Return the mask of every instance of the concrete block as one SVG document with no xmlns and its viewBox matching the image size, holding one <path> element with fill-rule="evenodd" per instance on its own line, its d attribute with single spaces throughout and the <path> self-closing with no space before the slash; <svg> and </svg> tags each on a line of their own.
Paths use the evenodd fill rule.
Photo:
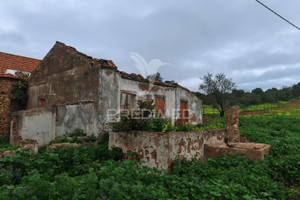
<svg viewBox="0 0 300 200">
<path fill-rule="evenodd" d="M 263 160 L 265 155 L 269 154 L 269 153 L 271 146 L 266 144 L 254 143 L 230 143 L 229 146 L 225 144 L 209 144 L 205 145 L 204 149 L 205 159 L 207 160 L 208 158 L 217 157 L 221 155 L 226 155 L 240 153 L 238 154 L 244 155 L 249 159 L 251 159 L 255 161 L 259 161 Z"/>
</svg>

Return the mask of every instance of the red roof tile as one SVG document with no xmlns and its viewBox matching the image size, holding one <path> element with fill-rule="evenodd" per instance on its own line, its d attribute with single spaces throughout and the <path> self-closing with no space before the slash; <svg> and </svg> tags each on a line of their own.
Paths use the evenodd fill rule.
<svg viewBox="0 0 300 200">
<path fill-rule="evenodd" d="M 18 78 L 17 76 L 6 74 L 6 71 L 7 69 L 18 70 L 31 73 L 35 68 L 41 61 L 37 59 L 30 58 L 16 55 L 0 52 L 0 77 L 14 78 Z"/>
</svg>

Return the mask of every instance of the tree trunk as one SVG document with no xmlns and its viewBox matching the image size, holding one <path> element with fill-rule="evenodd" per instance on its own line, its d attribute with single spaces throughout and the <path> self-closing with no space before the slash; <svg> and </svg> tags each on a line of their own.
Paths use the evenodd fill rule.
<svg viewBox="0 0 300 200">
<path fill-rule="evenodd" d="M 225 111 L 223 110 L 220 111 L 220 116 L 221 118 L 224 117 Z"/>
</svg>

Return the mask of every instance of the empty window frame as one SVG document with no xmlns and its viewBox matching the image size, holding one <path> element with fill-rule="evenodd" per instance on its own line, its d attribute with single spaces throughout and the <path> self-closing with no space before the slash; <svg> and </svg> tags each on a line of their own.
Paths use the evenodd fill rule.
<svg viewBox="0 0 300 200">
<path fill-rule="evenodd" d="M 137 106 L 136 98 L 136 94 L 132 92 L 128 91 L 121 91 L 120 96 L 120 106 L 121 112 L 131 110 L 136 110 Z"/>
</svg>

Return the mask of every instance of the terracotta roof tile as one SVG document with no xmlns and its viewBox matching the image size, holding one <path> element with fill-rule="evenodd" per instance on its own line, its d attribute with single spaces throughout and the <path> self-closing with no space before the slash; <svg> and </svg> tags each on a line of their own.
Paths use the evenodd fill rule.
<svg viewBox="0 0 300 200">
<path fill-rule="evenodd" d="M 40 60 L 26 57 L 15 55 L 7 53 L 0 52 L 0 77 L 14 78 L 18 78 L 17 76 L 6 74 L 7 69 L 18 70 L 31 73 L 35 68 L 41 61 Z"/>
<path fill-rule="evenodd" d="M 116 65 L 112 62 L 114 61 L 103 59 L 94 58 L 83 53 L 78 51 L 77 49 L 71 46 L 69 46 L 64 43 L 57 41 L 56 40 L 56 44 L 60 45 L 72 51 L 78 55 L 79 55 L 85 58 L 86 59 L 91 60 L 89 61 L 94 62 L 100 64 L 101 64 L 102 67 L 110 68 L 115 69 L 117 69 Z"/>
</svg>

